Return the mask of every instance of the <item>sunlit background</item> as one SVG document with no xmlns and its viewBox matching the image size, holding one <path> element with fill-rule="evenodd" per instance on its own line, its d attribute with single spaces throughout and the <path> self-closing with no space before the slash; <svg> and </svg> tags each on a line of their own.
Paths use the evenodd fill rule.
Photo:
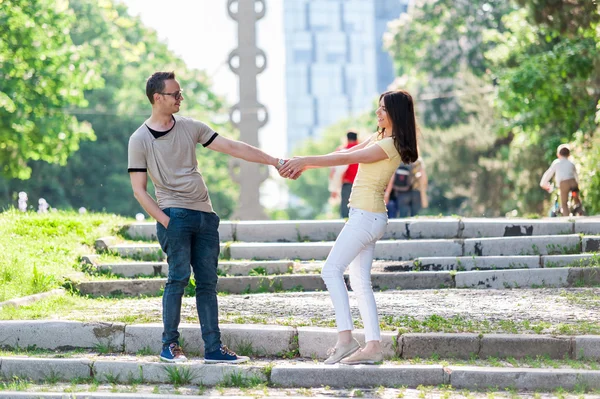
<svg viewBox="0 0 600 399">
<path fill-rule="evenodd" d="M 257 22 L 257 45 L 267 53 L 267 70 L 258 77 L 258 100 L 267 106 L 270 121 L 259 133 L 261 149 L 277 157 L 330 152 L 341 144 L 348 129 L 357 130 L 363 140 L 375 127 L 373 113 L 379 93 L 399 87 L 409 90 L 417 100 L 421 139 L 421 151 L 429 179 L 429 208 L 421 210 L 423 215 L 506 216 L 546 216 L 554 198 L 538 186 L 542 174 L 555 157 L 558 144 L 568 143 L 579 171 L 580 187 L 588 215 L 600 212 L 598 105 L 600 98 L 600 38 L 598 1 L 502 0 L 266 0 L 267 16 Z M 155 70 L 175 70 L 187 93 L 181 113 L 205 121 L 224 136 L 240 137 L 228 122 L 228 109 L 238 99 L 238 81 L 227 65 L 228 53 L 237 46 L 237 24 L 227 16 L 226 0 L 136 0 L 0 1 L 1 41 L 0 52 L 0 207 L 18 207 L 18 192 L 27 192 L 29 208 L 37 208 L 40 198 L 51 208 L 112 212 L 132 217 L 142 211 L 132 194 L 127 173 L 127 138 L 149 116 L 150 108 L 144 95 L 145 79 Z M 311 170 L 293 183 L 273 175 L 261 188 L 261 202 L 271 218 L 334 218 L 338 213 L 328 200 L 328 170 Z M 198 148 L 198 159 L 217 212 L 226 220 L 232 213 L 239 194 L 228 173 L 227 156 Z"/>
</svg>

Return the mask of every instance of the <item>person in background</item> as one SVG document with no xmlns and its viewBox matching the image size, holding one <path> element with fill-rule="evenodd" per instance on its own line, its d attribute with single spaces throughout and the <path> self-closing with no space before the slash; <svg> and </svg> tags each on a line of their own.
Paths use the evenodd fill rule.
<svg viewBox="0 0 600 399">
<path fill-rule="evenodd" d="M 340 218 L 348 218 L 349 212 L 348 204 L 353 185 L 358 169 L 359 164 L 352 164 L 348 165 L 343 165 L 332 168 L 329 179 L 336 180 L 340 178 L 339 174 L 343 169 L 343 173 L 341 177 L 340 210 Z M 347 141 L 346 145 L 341 146 L 337 149 L 338 151 L 350 149 L 359 144 L 358 139 L 358 134 L 352 131 L 348 131 L 346 137 L 347 137 Z M 332 190 L 332 197 L 336 197 L 336 192 Z M 336 184 L 335 180 L 332 184 Z"/>
<path fill-rule="evenodd" d="M 388 211 L 388 217 L 393 218 L 399 217 L 402 218 L 416 216 L 422 208 L 428 208 L 428 199 L 427 192 L 428 180 L 424 164 L 420 156 L 415 162 L 409 165 L 401 164 L 391 178 L 387 185 L 384 197 Z"/>
<path fill-rule="evenodd" d="M 569 194 L 571 191 L 579 192 L 578 182 L 578 178 L 575 164 L 569 160 L 570 152 L 568 145 L 562 144 L 557 149 L 557 159 L 553 161 L 549 168 L 544 173 L 540 182 L 540 186 L 547 191 L 551 191 L 550 181 L 554 175 L 556 184 L 560 191 L 561 212 L 563 216 L 569 216 L 568 200 Z M 574 196 L 575 206 L 581 206 L 581 202 L 578 196 Z"/>
</svg>

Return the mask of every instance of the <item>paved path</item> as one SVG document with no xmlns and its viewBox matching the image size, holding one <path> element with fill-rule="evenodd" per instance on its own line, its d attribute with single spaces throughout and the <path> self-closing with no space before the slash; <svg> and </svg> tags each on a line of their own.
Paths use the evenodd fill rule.
<svg viewBox="0 0 600 399">
<path fill-rule="evenodd" d="M 163 385 L 157 388 L 153 386 L 138 385 L 134 387 L 103 384 L 93 387 L 95 392 L 88 392 L 92 387 L 83 385 L 63 384 L 59 383 L 50 387 L 46 386 L 33 386 L 28 389 L 29 392 L 0 392 L 0 398 L 19 399 L 36 399 L 45 398 L 60 399 L 71 398 L 69 392 L 77 392 L 76 397 L 100 399 L 133 399 L 152 398 L 159 399 L 187 397 L 191 399 L 225 398 L 238 399 L 251 397 L 256 398 L 280 398 L 293 399 L 313 397 L 328 398 L 340 398 L 357 397 L 387 399 L 403 398 L 408 399 L 432 399 L 436 398 L 453 399 L 488 399 L 492 398 L 503 399 L 514 399 L 517 393 L 504 391 L 489 391 L 483 392 L 463 390 L 442 389 L 435 387 L 423 387 L 419 389 L 401 388 L 351 389 L 316 388 L 308 389 L 283 389 L 258 387 L 241 389 L 237 388 L 208 388 L 200 390 L 197 386 L 182 386 L 177 388 L 167 385 Z M 518 392 L 518 398 L 529 399 L 554 399 L 558 397 L 566 399 L 574 399 L 578 398 L 595 399 L 600 398 L 599 394 L 584 394 L 563 392 L 559 395 L 547 393 Z M 203 396 L 195 396 L 201 392 Z"/>
<path fill-rule="evenodd" d="M 600 288 L 554 288 L 532 289 L 521 288 L 509 290 L 494 290 L 458 289 L 389 291 L 375 293 L 381 316 L 403 317 L 409 315 L 421 321 L 433 315 L 448 318 L 459 316 L 472 322 L 528 321 L 532 323 L 545 322 L 553 324 L 586 322 L 597 323 L 600 318 Z M 335 320 L 333 309 L 327 292 L 293 292 L 273 294 L 227 295 L 219 297 L 220 315 L 227 321 L 235 322 L 236 315 L 245 318 L 245 323 L 261 322 L 258 317 L 269 324 L 320 324 Z M 56 315 L 61 319 L 109 321 L 119 319 L 126 315 L 142 315 L 149 321 L 161 322 L 161 297 L 142 299 L 121 299 L 108 305 L 103 301 L 89 301 L 89 307 L 84 310 L 75 310 L 63 315 Z M 194 321 L 196 317 L 194 297 L 184 297 L 182 320 Z M 351 292 L 351 302 L 353 313 L 358 318 L 356 302 Z"/>
</svg>

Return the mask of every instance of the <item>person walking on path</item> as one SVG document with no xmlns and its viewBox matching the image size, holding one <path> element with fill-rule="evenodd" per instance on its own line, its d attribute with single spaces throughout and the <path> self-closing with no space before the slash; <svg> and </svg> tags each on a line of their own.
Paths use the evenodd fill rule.
<svg viewBox="0 0 600 399">
<path fill-rule="evenodd" d="M 162 250 L 167 254 L 168 276 L 162 299 L 163 326 L 161 360 L 169 362 L 182 362 L 187 360 L 179 344 L 180 335 L 178 331 L 184 289 L 188 284 L 192 269 L 196 283 L 195 293 L 197 310 L 205 349 L 205 363 L 239 363 L 247 361 L 248 357 L 240 356 L 222 344 L 218 322 L 217 283 L 217 270 L 220 247 L 218 228 L 220 219 L 213 210 L 207 187 L 199 170 L 196 154 L 197 144 L 247 161 L 280 167 L 285 161 L 273 157 L 254 147 L 242 142 L 228 139 L 219 135 L 204 123 L 190 118 L 176 116 L 184 99 L 183 92 L 173 72 L 156 72 L 146 81 L 146 94 L 152 106 L 151 116 L 130 136 L 128 148 L 128 169 L 135 198 L 149 215 L 157 221 L 157 236 Z M 147 178 L 148 174 L 154 185 L 157 202 L 147 193 Z"/>
<path fill-rule="evenodd" d="M 578 177 L 575 165 L 569 160 L 570 152 L 568 145 L 562 144 L 557 149 L 557 159 L 553 161 L 549 168 L 544 173 L 540 182 L 540 186 L 547 191 L 551 190 L 550 181 L 554 175 L 555 177 L 556 186 L 560 191 L 561 211 L 563 216 L 569 216 L 568 198 L 571 191 L 579 192 Z M 579 196 L 574 196 L 575 206 L 581 207 L 581 203 Z"/>
<path fill-rule="evenodd" d="M 371 271 L 375 245 L 385 232 L 388 222 L 384 197 L 384 192 L 392 175 L 402 161 L 407 164 L 414 162 L 418 157 L 416 125 L 413 100 L 409 93 L 403 90 L 384 92 L 380 97 L 379 106 L 376 112 L 379 130 L 363 142 L 347 150 L 331 153 L 326 155 L 295 157 L 289 160 L 280 169 L 280 176 L 296 179 L 308 168 L 327 167 L 359 163 L 358 172 L 351 192 L 349 218 L 336 240 L 324 264 L 321 275 L 330 294 L 335 312 L 338 335 L 335 347 L 330 349 L 326 364 L 342 363 L 347 364 L 375 363 L 383 360 L 380 330 L 377 309 L 371 283 Z M 349 265 L 350 271 L 350 284 L 357 298 L 358 306 L 364 327 L 366 345 L 362 350 L 352 335 L 353 326 L 348 294 L 343 275 Z"/>
</svg>

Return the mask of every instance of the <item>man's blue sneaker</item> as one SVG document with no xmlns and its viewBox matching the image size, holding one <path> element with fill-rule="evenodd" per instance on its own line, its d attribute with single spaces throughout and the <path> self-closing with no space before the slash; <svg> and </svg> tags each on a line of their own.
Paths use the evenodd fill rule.
<svg viewBox="0 0 600 399">
<path fill-rule="evenodd" d="M 209 364 L 218 363 L 229 363 L 234 364 L 247 362 L 250 358 L 246 356 L 239 356 L 224 345 L 221 344 L 219 349 L 211 352 L 205 353 L 205 363 Z"/>
<path fill-rule="evenodd" d="M 167 362 L 174 363 L 184 362 L 188 360 L 187 359 L 184 354 L 182 348 L 176 343 L 172 343 L 167 346 L 163 346 L 160 356 L 160 360 Z"/>
</svg>

